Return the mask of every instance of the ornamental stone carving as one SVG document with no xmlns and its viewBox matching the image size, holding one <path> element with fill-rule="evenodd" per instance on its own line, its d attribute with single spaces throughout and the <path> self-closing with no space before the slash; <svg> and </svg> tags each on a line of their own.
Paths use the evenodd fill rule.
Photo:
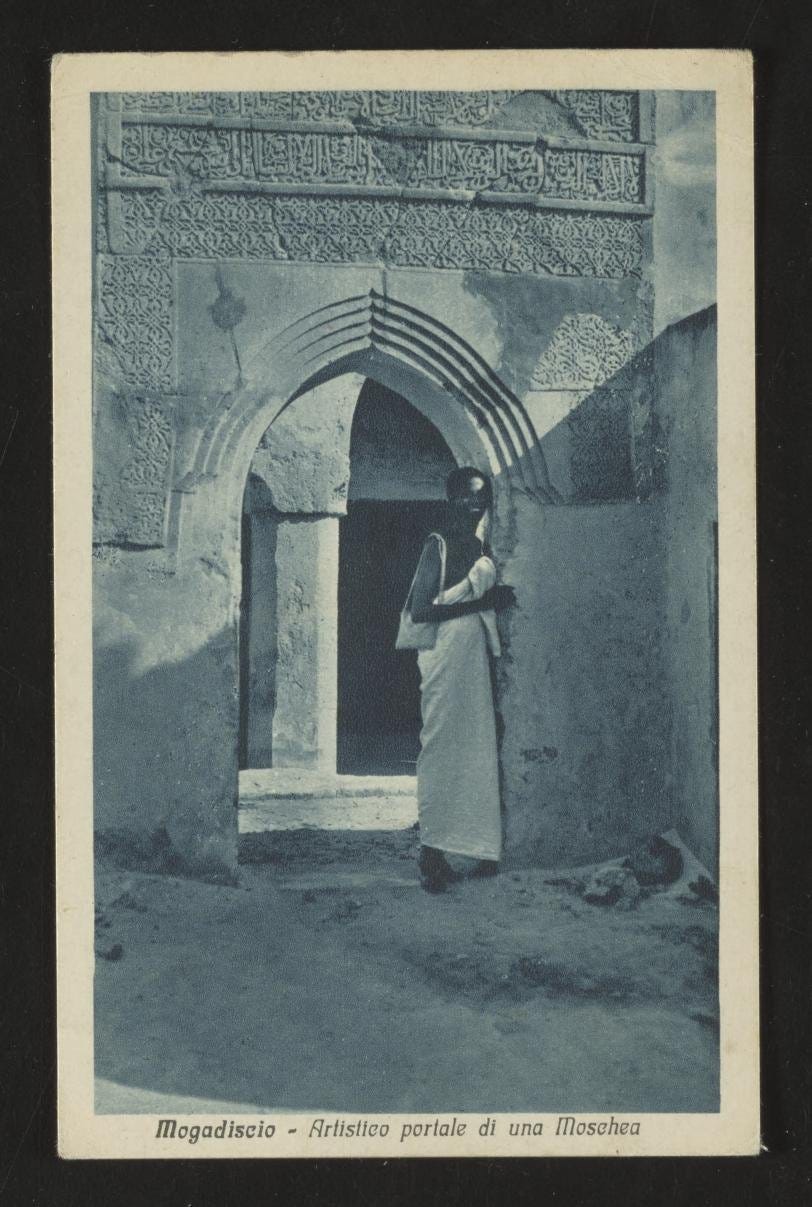
<svg viewBox="0 0 812 1207">
<path fill-rule="evenodd" d="M 122 126 L 120 149 L 111 160 L 119 171 L 116 183 L 140 182 L 158 177 L 171 182 L 176 189 L 203 186 L 258 184 L 309 186 L 322 190 L 335 186 L 355 186 L 369 191 L 403 189 L 475 193 L 487 192 L 598 203 L 644 204 L 642 152 L 625 153 L 537 143 L 533 136 L 514 139 L 436 136 L 384 136 L 352 131 L 314 132 L 139 122 Z"/>
<path fill-rule="evenodd" d="M 623 367 L 635 351 L 635 337 L 633 331 L 619 329 L 595 313 L 567 314 L 562 320 L 534 370 L 531 387 L 538 390 L 588 390 L 605 382 Z"/>
<path fill-rule="evenodd" d="M 466 91 L 346 91 L 299 92 L 277 91 L 227 93 L 209 92 L 187 93 L 160 92 L 111 94 L 111 105 L 127 114 L 253 117 L 277 121 L 357 121 L 377 126 L 402 125 L 481 127 L 493 121 L 508 102 L 522 93 L 510 90 Z M 574 115 L 587 137 L 600 140 L 634 142 L 639 138 L 639 100 L 636 92 L 607 90 L 554 90 L 546 93 Z"/>
<path fill-rule="evenodd" d="M 116 315 L 126 310 L 125 295 L 152 256 L 196 258 L 239 258 L 344 263 L 356 261 L 420 267 L 492 270 L 501 272 L 618 278 L 640 275 L 643 261 L 643 235 L 640 221 L 623 215 L 541 210 L 517 205 L 495 206 L 433 201 L 312 196 L 193 192 L 178 196 L 157 189 L 119 193 L 111 221 L 111 247 L 138 257 L 128 269 L 109 273 L 107 291 L 123 290 L 123 298 L 107 307 Z M 151 297 L 141 305 L 155 327 L 162 320 L 165 330 L 171 322 L 171 305 L 159 302 L 159 285 L 168 279 L 159 273 L 159 280 L 148 280 Z M 150 380 L 166 372 L 153 350 Z M 130 345 L 136 335 L 122 331 Z M 125 354 L 129 366 L 136 348 Z"/>
<path fill-rule="evenodd" d="M 554 90 L 549 94 L 573 113 L 587 137 L 603 141 L 632 142 L 639 140 L 639 94 L 634 92 L 595 90 Z"/>
<path fill-rule="evenodd" d="M 170 391 L 174 388 L 174 288 L 172 263 L 169 259 L 152 256 L 123 256 L 99 255 L 98 260 L 96 311 L 97 333 L 100 341 L 113 356 L 118 365 L 120 380 L 124 385 Z"/>
<path fill-rule="evenodd" d="M 615 154 L 572 149 L 548 149 L 545 154 L 545 183 L 544 192 L 546 196 L 570 199 L 639 204 L 643 202 L 643 161 L 641 155 Z"/>
<path fill-rule="evenodd" d="M 152 176 L 213 182 L 230 181 L 300 184 L 429 187 L 475 191 L 487 189 L 535 193 L 542 188 L 543 164 L 533 143 L 495 140 L 401 137 L 396 139 L 355 133 L 258 130 L 141 123 L 123 125 L 119 163 L 122 178 Z"/>
<path fill-rule="evenodd" d="M 96 484 L 97 540 L 145 546 L 163 546 L 173 450 L 171 417 L 160 402 L 176 390 L 175 337 L 175 262 L 232 260 L 373 265 L 613 280 L 635 278 L 642 287 L 647 251 L 646 175 L 638 93 L 567 91 L 544 94 L 544 107 L 571 115 L 549 132 L 511 129 L 505 106 L 519 93 L 504 90 L 491 92 L 109 93 L 100 102 L 95 228 L 97 263 L 95 310 L 96 386 L 126 399 L 126 415 L 109 434 L 117 453 L 104 459 L 106 478 Z M 534 389 L 589 389 L 607 380 L 635 351 L 635 337 L 590 314 L 567 316 L 535 370 Z M 523 101 L 511 109 L 516 120 L 536 121 L 539 108 Z"/>
<path fill-rule="evenodd" d="M 165 539 L 165 518 L 170 481 L 174 434 L 172 422 L 161 402 L 138 395 L 128 395 L 112 401 L 99 416 L 94 437 L 94 443 L 104 451 L 95 457 L 97 475 L 94 487 L 94 540 L 99 543 L 153 547 L 163 546 Z"/>
<path fill-rule="evenodd" d="M 285 91 L 226 93 L 209 92 L 193 93 L 122 93 L 116 100 L 122 111 L 161 115 L 247 116 L 282 121 L 365 121 L 375 125 L 482 126 L 492 119 L 515 93 L 507 90 L 463 92 L 429 91 L 354 91 L 291 92 Z"/>
</svg>

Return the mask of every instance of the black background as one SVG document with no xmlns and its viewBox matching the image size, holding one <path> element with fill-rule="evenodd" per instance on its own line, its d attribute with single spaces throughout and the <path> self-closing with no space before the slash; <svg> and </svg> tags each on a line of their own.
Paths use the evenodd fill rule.
<svg viewBox="0 0 812 1207">
<path fill-rule="evenodd" d="M 11 0 L 0 13 L 1 254 L 0 525 L 0 744 L 5 972 L 0 999 L 4 1075 L 0 1084 L 0 1205 L 103 1204 L 338 1204 L 467 1203 L 637 1204 L 799 1204 L 812 1201 L 808 1130 L 810 1113 L 809 858 L 809 502 L 812 317 L 810 313 L 810 198 L 812 27 L 809 4 L 769 0 L 535 0 L 470 0 L 443 7 L 424 0 L 346 3 L 281 0 L 261 5 L 232 0 L 53 3 Z M 48 93 L 50 56 L 61 51 L 572 47 L 747 47 L 755 52 L 757 91 L 758 356 L 762 881 L 763 1153 L 759 1158 L 686 1160 L 252 1161 L 60 1162 L 55 1154 L 55 1034 L 51 568 L 49 164 Z"/>
</svg>

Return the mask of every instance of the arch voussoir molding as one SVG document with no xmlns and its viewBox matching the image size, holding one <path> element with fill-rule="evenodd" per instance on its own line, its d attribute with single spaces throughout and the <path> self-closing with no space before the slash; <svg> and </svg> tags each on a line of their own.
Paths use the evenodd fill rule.
<svg viewBox="0 0 812 1207">
<path fill-rule="evenodd" d="M 306 313 L 274 335 L 244 370 L 242 388 L 222 398 L 201 436 L 191 473 L 187 474 L 182 490 L 194 492 L 198 484 L 233 476 L 239 489 L 254 450 L 264 432 L 309 389 L 348 372 L 370 377 L 390 386 L 402 375 L 415 384 L 411 394 L 423 388 L 434 398 L 435 416 L 443 406 L 458 408 L 471 430 L 471 444 L 479 444 L 493 473 L 502 476 L 514 487 L 540 502 L 555 504 L 562 500 L 552 484 L 533 423 L 521 401 L 476 350 L 446 324 L 417 307 L 371 288 L 368 293 L 346 297 Z"/>
<path fill-rule="evenodd" d="M 372 289 L 368 293 L 340 299 L 304 315 L 280 331 L 259 354 L 264 365 L 274 366 L 273 396 L 282 402 L 267 426 L 317 381 L 348 371 L 374 375 L 375 353 L 401 362 L 449 393 L 449 401 L 466 409 L 497 466 L 530 495 L 549 503 L 561 502 L 549 476 L 536 432 L 523 404 L 475 349 L 445 324 L 419 308 Z M 223 464 L 222 452 L 233 447 L 234 436 L 252 417 L 269 393 L 248 385 L 215 414 L 200 443 L 195 472 L 216 474 Z"/>
</svg>

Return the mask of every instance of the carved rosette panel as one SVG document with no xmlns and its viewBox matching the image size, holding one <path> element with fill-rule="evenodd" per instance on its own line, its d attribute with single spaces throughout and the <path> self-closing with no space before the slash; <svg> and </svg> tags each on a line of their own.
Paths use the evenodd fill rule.
<svg viewBox="0 0 812 1207">
<path fill-rule="evenodd" d="M 624 366 L 635 351 L 636 345 L 634 333 L 614 326 L 597 314 L 582 313 L 566 315 L 556 329 L 550 342 L 540 358 L 532 376 L 531 387 L 538 390 L 588 390 L 607 381 Z"/>
<path fill-rule="evenodd" d="M 98 339 L 117 364 L 121 382 L 129 386 L 171 391 L 174 387 L 174 275 L 170 259 L 151 256 L 99 255 L 98 260 L 96 314 Z"/>
<path fill-rule="evenodd" d="M 574 114 L 587 137 L 603 141 L 633 142 L 639 139 L 639 96 L 637 92 L 594 90 L 553 90 L 550 95 Z"/>
</svg>

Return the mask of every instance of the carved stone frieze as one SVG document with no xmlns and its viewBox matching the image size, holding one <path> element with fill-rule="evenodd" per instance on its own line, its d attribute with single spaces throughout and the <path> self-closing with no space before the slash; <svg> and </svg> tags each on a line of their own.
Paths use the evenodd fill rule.
<svg viewBox="0 0 812 1207">
<path fill-rule="evenodd" d="M 308 185 L 321 188 L 350 185 L 367 189 L 400 188 L 526 195 L 588 202 L 639 205 L 644 202 L 641 152 L 623 153 L 574 147 L 552 147 L 522 139 L 374 136 L 367 132 L 315 132 L 151 123 L 144 121 L 122 127 L 120 151 L 114 157 L 122 181 L 155 177 L 169 179 L 178 190 L 195 185 L 239 184 Z"/>
<path fill-rule="evenodd" d="M 509 101 L 522 94 L 516 90 L 458 91 L 345 91 L 309 92 L 270 91 L 258 92 L 145 92 L 110 94 L 109 105 L 129 114 L 254 117 L 280 121 L 357 121 L 377 126 L 406 125 L 481 127 L 491 123 Z M 546 93 L 575 116 L 587 137 L 609 141 L 635 142 L 639 135 L 639 101 L 637 92 L 609 90 L 554 90 Z"/>
<path fill-rule="evenodd" d="M 155 190 L 138 190 L 117 195 L 111 226 L 112 241 L 117 250 L 127 253 L 163 254 L 183 258 L 235 258 L 285 260 L 289 258 L 281 242 L 270 198 L 256 194 L 226 193 L 189 193 L 181 195 Z"/>
<path fill-rule="evenodd" d="M 507 272 L 617 278 L 640 275 L 643 258 L 643 238 L 640 220 L 622 215 L 530 209 L 517 205 L 491 206 L 437 201 L 224 193 L 167 194 L 160 190 L 124 191 L 118 197 L 112 243 L 120 250 L 148 258 L 153 254 L 197 258 L 258 258 L 336 263 L 377 262 L 416 267 L 477 269 Z M 120 288 L 127 289 L 127 281 L 116 279 Z M 133 271 L 118 275 L 132 278 Z"/>
<path fill-rule="evenodd" d="M 545 163 L 533 144 L 525 141 L 403 137 L 395 139 L 356 133 L 249 130 L 141 123 L 123 125 L 119 162 L 122 179 L 155 175 L 180 181 L 231 182 L 264 182 L 276 184 L 359 185 L 370 187 L 400 187 L 474 191 L 489 190 L 535 194 L 542 190 Z"/>
<path fill-rule="evenodd" d="M 278 91 L 226 93 L 218 92 L 178 93 L 159 92 L 123 93 L 114 99 L 123 112 L 149 113 L 160 116 L 183 115 L 242 116 L 284 121 L 362 121 L 373 125 L 482 126 L 489 122 L 515 93 L 508 90 L 470 91 L 349 91 L 296 92 Z"/>
<path fill-rule="evenodd" d="M 595 276 L 622 277 L 639 274 L 642 261 L 642 242 L 639 222 L 619 216 L 532 210 L 516 207 L 453 207 L 438 203 L 413 202 L 404 205 L 398 222 L 394 225 L 387 245 L 389 259 L 394 263 L 569 276 Z"/>
<path fill-rule="evenodd" d="M 645 162 L 639 140 L 638 96 L 630 93 L 555 93 L 556 103 L 569 109 L 585 134 L 580 142 L 496 130 L 496 117 L 515 93 L 497 92 L 148 93 L 107 95 L 96 185 L 96 384 L 120 399 L 113 432 L 102 433 L 104 474 L 96 483 L 96 533 L 102 543 L 163 546 L 172 460 L 172 416 L 160 399 L 175 394 L 175 264 L 177 260 L 239 260 L 383 265 L 547 276 L 643 280 L 646 254 Z M 589 389 L 607 380 L 637 347 L 633 333 L 615 328 L 596 315 L 568 315 L 536 369 L 534 389 Z"/>
</svg>

